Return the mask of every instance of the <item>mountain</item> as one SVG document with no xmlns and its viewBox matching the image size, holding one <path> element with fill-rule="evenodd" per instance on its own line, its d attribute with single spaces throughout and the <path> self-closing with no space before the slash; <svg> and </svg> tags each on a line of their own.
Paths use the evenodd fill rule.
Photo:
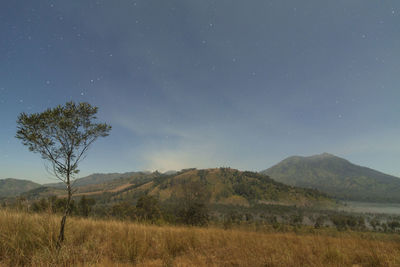
<svg viewBox="0 0 400 267">
<path fill-rule="evenodd" d="M 1 179 L 0 182 L 0 197 L 10 197 L 17 196 L 22 193 L 39 187 L 42 185 L 32 182 L 33 181 L 15 179 L 11 178 L 6 178 L 8 179 Z"/>
<path fill-rule="evenodd" d="M 324 152 L 324 154 L 307 157 L 295 156 L 286 159 L 274 166 L 260 173 L 268 175 L 275 180 L 289 185 L 307 188 L 314 188 L 326 193 L 329 195 L 340 199 L 357 201 L 378 202 L 400 202 L 400 179 L 396 177 L 385 174 L 372 169 L 356 165 L 346 160 L 330 154 Z"/>
</svg>

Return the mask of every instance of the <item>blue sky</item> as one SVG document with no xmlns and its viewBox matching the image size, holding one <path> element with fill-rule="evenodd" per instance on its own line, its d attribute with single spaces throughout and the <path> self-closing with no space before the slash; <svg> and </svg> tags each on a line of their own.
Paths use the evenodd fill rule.
<svg viewBox="0 0 400 267">
<path fill-rule="evenodd" d="M 30 153 L 15 137 L 17 115 L 22 112 L 39 112 L 67 101 L 86 101 L 99 107 L 99 119 L 114 126 L 111 135 L 95 143 L 86 159 L 81 165 L 81 176 L 96 172 L 119 172 L 139 170 L 166 170 L 193 167 L 203 168 L 225 166 L 247 170 L 263 170 L 291 155 L 309 155 L 327 152 L 346 158 L 355 163 L 400 176 L 400 1 L 345 0 L 331 1 L 310 0 L 300 1 L 256 0 L 246 1 L 218 0 L 68 1 L 39 1 L 1 1 L 0 6 L 0 167 L 0 178 L 15 177 L 43 182 L 54 181 L 45 170 L 40 155 Z"/>
</svg>

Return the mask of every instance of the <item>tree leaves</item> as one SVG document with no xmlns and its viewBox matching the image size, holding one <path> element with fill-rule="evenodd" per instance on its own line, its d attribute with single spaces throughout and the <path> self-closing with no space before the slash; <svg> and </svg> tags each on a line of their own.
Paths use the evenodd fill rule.
<svg viewBox="0 0 400 267">
<path fill-rule="evenodd" d="M 100 137 L 107 137 L 112 127 L 104 123 L 95 123 L 98 108 L 90 105 L 89 103 L 80 103 L 68 102 L 63 106 L 60 105 L 54 108 L 50 108 L 41 113 L 28 114 L 24 113 L 20 114 L 17 121 L 17 131 L 16 138 L 20 139 L 24 145 L 28 147 L 30 151 L 41 154 L 42 158 L 50 162 L 54 173 L 58 178 L 64 182 L 79 171 L 77 168 L 79 163 L 84 157 L 92 143 Z"/>
</svg>

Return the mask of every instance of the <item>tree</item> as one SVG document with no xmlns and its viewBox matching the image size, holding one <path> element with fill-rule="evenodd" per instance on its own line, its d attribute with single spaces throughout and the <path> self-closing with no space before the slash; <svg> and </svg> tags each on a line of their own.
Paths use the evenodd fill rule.
<svg viewBox="0 0 400 267">
<path fill-rule="evenodd" d="M 29 150 L 35 153 L 39 153 L 44 160 L 49 164 L 49 170 L 61 181 L 66 185 L 67 199 L 63 216 L 61 222 L 57 246 L 60 247 L 64 239 L 64 230 L 67 216 L 71 213 L 72 186 L 71 182 L 79 171 L 78 165 L 82 159 L 84 159 L 89 148 L 99 137 L 107 137 L 112 127 L 104 123 L 95 123 L 98 108 L 92 106 L 88 103 L 79 103 L 69 102 L 62 106 L 60 105 L 54 108 L 50 108 L 41 113 L 27 114 L 22 112 L 18 117 L 16 138 L 22 140 L 23 145 L 27 146 Z"/>
<path fill-rule="evenodd" d="M 209 203 L 211 195 L 204 181 L 197 180 L 199 181 L 184 181 L 181 186 L 182 192 L 182 197 L 179 202 L 178 216 L 183 223 L 190 225 L 197 226 L 201 226 L 206 225 L 209 221 Z"/>
<path fill-rule="evenodd" d="M 140 220 L 149 221 L 154 222 L 161 218 L 161 213 L 158 201 L 155 197 L 147 195 L 144 195 L 138 199 L 136 206 L 136 212 Z"/>
<path fill-rule="evenodd" d="M 111 216 L 116 217 L 120 219 L 126 220 L 127 219 L 132 219 L 130 220 L 136 219 L 136 209 L 134 205 L 133 205 L 129 202 L 123 201 L 125 202 L 121 202 L 114 204 L 111 208 Z"/>
<path fill-rule="evenodd" d="M 86 198 L 85 195 L 83 195 L 78 203 L 78 214 L 84 217 L 88 217 L 90 212 L 91 212 L 92 206 L 95 205 L 96 202 L 95 199 L 90 198 Z"/>
</svg>

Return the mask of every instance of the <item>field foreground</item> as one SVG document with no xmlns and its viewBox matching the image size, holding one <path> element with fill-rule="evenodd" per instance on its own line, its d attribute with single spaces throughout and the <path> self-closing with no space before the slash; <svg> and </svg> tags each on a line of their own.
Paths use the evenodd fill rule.
<svg viewBox="0 0 400 267">
<path fill-rule="evenodd" d="M 18 213 L 0 210 L 0 266 L 71 266 L 177 266 L 400 266 L 400 240 L 399 236 L 379 235 L 368 233 L 330 233 L 321 231 L 316 233 L 303 234 L 289 233 L 265 233 L 237 230 L 225 230 L 213 228 L 198 228 L 143 225 L 125 222 L 72 218 L 67 219 L 66 234 L 66 241 L 60 252 L 55 249 L 60 217 L 54 215 Z"/>
</svg>

